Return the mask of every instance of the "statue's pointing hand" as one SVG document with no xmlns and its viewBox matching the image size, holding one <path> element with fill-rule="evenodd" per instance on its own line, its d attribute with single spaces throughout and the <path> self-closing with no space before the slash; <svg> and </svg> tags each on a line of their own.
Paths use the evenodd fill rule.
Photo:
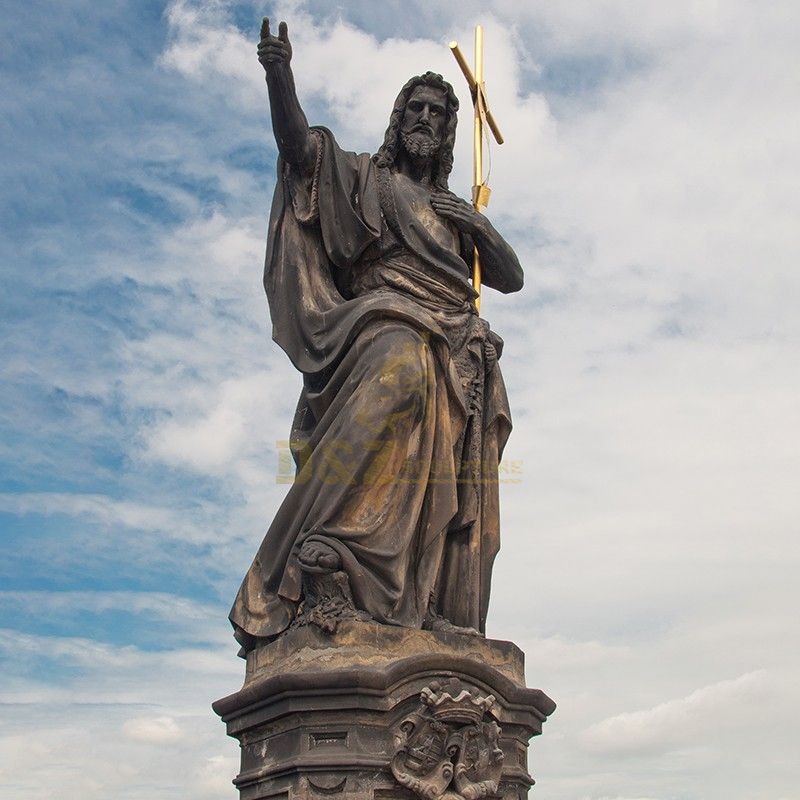
<svg viewBox="0 0 800 800">
<path fill-rule="evenodd" d="M 262 21 L 260 42 L 258 46 L 258 58 L 265 70 L 269 72 L 275 64 L 289 64 L 292 56 L 292 48 L 288 38 L 288 27 L 285 21 L 280 22 L 277 36 L 271 35 L 269 19 L 265 16 Z"/>
<path fill-rule="evenodd" d="M 453 222 L 460 231 L 474 236 L 480 236 L 484 231 L 486 223 L 486 218 L 474 209 L 472 205 L 452 194 L 443 192 L 434 192 L 431 197 L 431 204 L 437 214 Z"/>
</svg>

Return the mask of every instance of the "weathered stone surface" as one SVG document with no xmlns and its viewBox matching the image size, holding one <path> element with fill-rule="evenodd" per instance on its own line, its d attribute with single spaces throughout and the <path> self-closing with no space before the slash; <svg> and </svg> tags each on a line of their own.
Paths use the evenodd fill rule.
<svg viewBox="0 0 800 800">
<path fill-rule="evenodd" d="M 533 781 L 527 771 L 527 741 L 541 732 L 543 722 L 556 705 L 540 690 L 524 688 L 523 655 L 514 644 L 452 634 L 442 634 L 345 620 L 329 638 L 312 626 L 291 630 L 271 644 L 248 653 L 245 684 L 239 692 L 215 702 L 214 709 L 226 721 L 228 733 L 241 742 L 241 772 L 235 780 L 243 800 L 278 797 L 309 798 L 332 795 L 352 799 L 421 797 L 398 781 L 392 769 L 409 718 L 429 719 L 419 711 L 425 695 L 455 678 L 467 692 L 479 698 L 492 698 L 471 739 L 472 761 L 453 753 L 453 771 L 462 763 L 473 763 L 497 726 L 496 747 L 503 756 L 489 758 L 486 767 L 466 766 L 459 785 L 479 784 L 483 772 L 498 788 L 483 795 L 459 794 L 454 786 L 445 789 L 440 796 L 473 800 L 479 796 L 523 798 Z M 447 737 L 457 734 L 464 738 L 472 721 L 460 722 L 446 711 L 441 720 L 448 726 Z M 438 763 L 450 759 L 446 751 Z"/>
<path fill-rule="evenodd" d="M 452 86 L 432 71 L 408 80 L 395 101 L 383 143 L 373 157 L 344 150 L 327 128 L 310 128 L 296 94 L 287 26 L 282 22 L 275 36 L 265 18 L 257 53 L 265 71 L 279 159 L 263 275 L 275 339 L 304 377 L 290 438 L 297 473 L 244 579 L 229 616 L 247 662 L 244 687 L 213 705 L 241 746 L 241 770 L 235 781 L 242 800 L 338 797 L 348 800 L 518 800 L 533 782 L 527 770 L 527 747 L 556 705 L 543 692 L 525 687 L 523 655 L 513 643 L 484 640 L 493 562 L 500 546 L 499 464 L 512 423 L 500 367 L 503 341 L 480 316 L 469 268 L 479 259 L 482 284 L 507 294 L 522 289 L 523 271 L 513 250 L 481 212 L 449 191 L 458 105 Z"/>
<path fill-rule="evenodd" d="M 395 748 L 390 768 L 398 783 L 410 789 L 423 800 L 454 795 L 467 800 L 498 796 L 505 754 L 498 744 L 502 732 L 492 714 L 496 698 L 492 695 L 484 695 L 455 677 L 444 681 L 435 680 L 421 692 L 419 707 L 400 722 L 395 732 Z"/>
<path fill-rule="evenodd" d="M 451 658 L 465 658 L 491 666 L 516 684 L 524 686 L 524 655 L 514 643 L 453 634 L 436 633 L 394 626 L 347 621 L 340 623 L 335 636 L 329 636 L 313 627 L 295 629 L 280 637 L 270 645 L 248 652 L 245 686 L 275 676 L 313 672 L 343 670 L 354 667 L 361 671 L 372 668 L 387 668 L 409 658 L 419 659 L 427 657 L 438 663 Z"/>
<path fill-rule="evenodd" d="M 280 157 L 268 233 L 264 278 L 274 338 L 304 378 L 289 440 L 298 471 L 243 581 L 229 616 L 243 651 L 255 650 L 294 626 L 316 625 L 331 633 L 342 619 L 354 618 L 422 630 L 485 633 L 493 562 L 500 546 L 499 463 L 512 425 L 500 362 L 503 340 L 479 314 L 470 273 L 478 253 L 483 285 L 505 293 L 520 291 L 525 276 L 515 252 L 483 213 L 450 191 L 448 180 L 452 167 L 459 102 L 451 85 L 433 71 L 411 78 L 401 89 L 390 114 L 384 141 L 372 157 L 343 149 L 328 129 L 309 126 L 296 91 L 288 29 L 283 23 L 276 36 L 265 19 L 257 51 L 266 75 L 275 138 Z"/>
</svg>

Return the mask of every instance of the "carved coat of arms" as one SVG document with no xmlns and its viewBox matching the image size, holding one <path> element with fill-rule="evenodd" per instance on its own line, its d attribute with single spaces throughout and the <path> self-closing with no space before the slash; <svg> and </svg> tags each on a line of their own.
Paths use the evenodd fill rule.
<svg viewBox="0 0 800 800">
<path fill-rule="evenodd" d="M 468 688 L 457 678 L 444 682 L 434 682 L 421 692 L 419 708 L 402 720 L 395 735 L 395 751 L 391 764 L 392 771 L 397 781 L 425 800 L 477 800 L 497 795 L 504 754 L 499 746 L 500 728 L 489 713 L 495 702 L 494 695 L 482 696 L 477 690 Z"/>
</svg>

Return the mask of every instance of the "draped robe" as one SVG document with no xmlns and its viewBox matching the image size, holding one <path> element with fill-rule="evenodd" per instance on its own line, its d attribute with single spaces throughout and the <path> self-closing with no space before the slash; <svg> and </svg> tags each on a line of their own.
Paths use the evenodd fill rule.
<svg viewBox="0 0 800 800">
<path fill-rule="evenodd" d="M 327 129 L 313 128 L 317 157 L 313 177 L 304 177 L 280 161 L 269 225 L 264 277 L 275 339 L 303 375 L 303 388 L 292 428 L 291 446 L 297 465 L 296 477 L 267 532 L 234 603 L 229 617 L 245 649 L 279 634 L 291 624 L 302 598 L 302 574 L 297 556 L 304 542 L 315 539 L 336 551 L 349 580 L 355 605 L 380 623 L 420 628 L 432 612 L 455 624 L 485 631 L 492 563 L 499 548 L 498 465 L 510 428 L 510 414 L 499 366 L 485 364 L 485 341 L 502 344 L 476 312 L 467 262 L 471 243 L 449 248 L 430 233 L 389 169 L 377 167 L 369 155 L 344 152 Z"/>
</svg>

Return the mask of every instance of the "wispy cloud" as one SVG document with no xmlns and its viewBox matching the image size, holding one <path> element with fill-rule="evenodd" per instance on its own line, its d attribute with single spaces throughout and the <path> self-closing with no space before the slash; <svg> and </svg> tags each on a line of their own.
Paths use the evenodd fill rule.
<svg viewBox="0 0 800 800">
<path fill-rule="evenodd" d="M 123 733 L 133 740 L 156 744 L 171 744 L 184 738 L 185 733 L 172 717 L 156 716 L 158 717 L 137 717 L 127 720 L 123 725 Z"/>
<path fill-rule="evenodd" d="M 172 509 L 154 507 L 127 501 L 116 501 L 104 495 L 83 495 L 72 493 L 20 493 L 0 495 L 0 510 L 15 515 L 47 515 L 88 516 L 107 526 L 121 526 L 158 533 L 165 536 L 174 536 L 192 541 L 208 539 L 211 534 L 188 521 L 186 513 Z"/>
<path fill-rule="evenodd" d="M 14 632 L 0 632 L 0 654 L 13 656 L 18 666 L 5 669 L 0 702 L 5 709 L 0 726 L 0 785 L 4 796 L 12 797 L 28 791 L 41 791 L 53 781 L 59 782 L 59 795 L 74 800 L 114 791 L 122 796 L 127 792 L 144 791 L 150 798 L 188 791 L 200 798 L 218 797 L 229 785 L 237 767 L 236 746 L 222 737 L 219 722 L 209 707 L 210 699 L 228 693 L 241 679 L 241 666 L 232 662 L 228 647 L 146 652 L 131 646 L 110 648 L 90 639 L 36 636 Z M 43 759 L 48 764 L 46 784 L 42 784 L 41 772 L 32 768 Z M 175 763 L 183 765 L 176 776 Z"/>
<path fill-rule="evenodd" d="M 619 756 L 665 754 L 675 750 L 705 744 L 710 736 L 719 735 L 722 727 L 732 731 L 740 727 L 742 715 L 756 717 L 770 689 L 770 675 L 765 671 L 757 671 L 698 689 L 685 697 L 661 703 L 648 709 L 616 715 L 594 724 L 581 733 L 581 739 L 585 747 L 598 755 Z"/>
<path fill-rule="evenodd" d="M 396 92 L 411 73 L 439 69 L 467 97 L 445 42 L 456 37 L 468 48 L 473 20 L 486 24 L 488 93 L 508 143 L 492 149 L 492 218 L 517 249 L 528 273 L 526 289 L 515 297 L 484 296 L 483 312 L 508 342 L 503 359 L 516 425 L 507 454 L 522 463 L 523 484 L 503 488 L 503 548 L 497 563 L 489 634 L 516 639 L 528 654 L 529 681 L 554 695 L 560 707 L 531 751 L 539 790 L 554 798 L 725 797 L 744 800 L 754 784 L 771 797 L 794 796 L 793 760 L 787 742 L 790 676 L 800 657 L 790 610 L 796 607 L 798 430 L 798 282 L 796 43 L 797 8 L 793 4 L 576 2 L 349 2 L 337 7 L 311 0 L 268 9 L 290 23 L 298 90 L 312 122 L 330 125 L 346 148 L 375 150 Z M 56 784 L 64 798 L 214 796 L 229 792 L 237 754 L 207 704 L 237 687 L 241 670 L 225 617 L 228 604 L 286 487 L 275 484 L 275 442 L 286 437 L 300 380 L 271 341 L 260 277 L 274 160 L 265 85 L 253 52 L 262 8 L 253 3 L 173 2 L 163 9 L 125 1 L 98 5 L 75 0 L 55 12 L 30 4 L 3 18 L 13 53 L 2 93 L 0 124 L 16 155 L 3 161 L 5 238 L 0 353 L 5 382 L 0 421 L 2 572 L 15 591 L 0 594 L 5 702 L 18 704 L 0 737 L 3 795 L 46 794 Z M 463 116 L 453 186 L 468 195 L 471 157 L 468 112 Z M 736 708 L 758 713 L 758 737 L 738 737 Z M 193 784 L 175 786 L 174 763 L 182 763 Z"/>
</svg>

